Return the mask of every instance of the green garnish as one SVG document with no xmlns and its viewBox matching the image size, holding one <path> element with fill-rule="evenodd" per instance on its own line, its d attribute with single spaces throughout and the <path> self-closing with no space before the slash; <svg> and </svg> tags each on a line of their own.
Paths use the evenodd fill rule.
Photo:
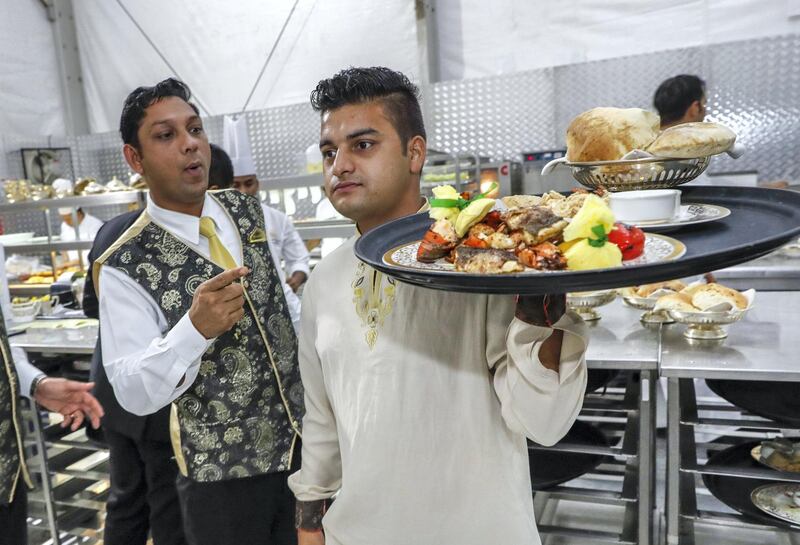
<svg viewBox="0 0 800 545">
<path fill-rule="evenodd" d="M 464 199 L 460 197 L 457 199 L 441 199 L 435 198 L 429 199 L 429 204 L 431 207 L 452 208 L 459 208 L 459 210 L 463 210 L 473 202 L 486 197 L 486 195 L 497 189 L 497 183 L 493 182 L 487 192 L 478 195 L 469 200 Z"/>
<path fill-rule="evenodd" d="M 608 237 L 602 224 L 595 225 L 591 230 L 598 238 L 588 238 L 587 240 L 590 246 L 597 248 L 602 247 L 608 241 Z"/>
</svg>

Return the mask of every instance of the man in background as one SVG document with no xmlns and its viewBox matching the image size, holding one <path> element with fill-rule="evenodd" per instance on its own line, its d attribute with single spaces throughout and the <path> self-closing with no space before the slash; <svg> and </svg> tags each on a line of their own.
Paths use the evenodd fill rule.
<svg viewBox="0 0 800 545">
<path fill-rule="evenodd" d="M 232 162 L 225 150 L 214 144 L 210 144 L 211 152 L 211 162 L 209 168 L 209 190 L 223 190 L 235 187 Z M 295 330 L 299 330 L 301 302 L 299 297 L 288 283 L 286 277 L 282 273 L 281 279 L 285 296 Z M 270 237 L 268 236 L 268 243 L 277 270 L 281 271 L 280 253 L 275 247 Z M 236 187 L 238 191 L 246 192 Z M 258 187 L 257 180 L 254 187 Z M 268 208 L 262 204 L 262 208 Z M 267 216 L 265 211 L 265 221 Z"/>
<path fill-rule="evenodd" d="M 660 116 L 662 130 L 679 124 L 704 121 L 707 103 L 705 82 L 696 75 L 687 75 L 683 74 L 669 78 L 660 84 L 654 95 L 654 105 Z"/>
<path fill-rule="evenodd" d="M 262 203 L 268 237 L 279 263 L 283 262 L 286 275 L 286 282 L 295 293 L 307 279 L 309 272 L 309 255 L 305 245 L 287 215 Z M 224 148 L 231 158 L 234 174 L 233 187 L 247 195 L 258 196 L 259 182 L 257 178 L 247 130 L 246 118 L 242 116 L 235 120 L 226 116 L 224 130 Z"/>
<path fill-rule="evenodd" d="M 228 189 L 233 183 L 234 178 L 233 171 L 233 167 L 230 158 L 224 149 L 212 143 L 209 144 L 211 152 L 211 161 L 208 174 L 209 182 L 209 190 Z"/>
</svg>

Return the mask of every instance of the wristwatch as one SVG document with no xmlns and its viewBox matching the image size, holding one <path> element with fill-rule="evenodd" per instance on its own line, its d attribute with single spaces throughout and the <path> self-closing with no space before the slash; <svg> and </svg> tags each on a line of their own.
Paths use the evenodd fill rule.
<svg viewBox="0 0 800 545">
<path fill-rule="evenodd" d="M 29 392 L 30 398 L 34 398 L 37 389 L 41 381 L 49 377 L 45 373 L 41 373 L 32 380 Z"/>
</svg>

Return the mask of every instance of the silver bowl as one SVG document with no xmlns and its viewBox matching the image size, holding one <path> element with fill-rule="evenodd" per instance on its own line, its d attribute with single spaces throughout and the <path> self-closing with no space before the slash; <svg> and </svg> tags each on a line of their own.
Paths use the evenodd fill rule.
<svg viewBox="0 0 800 545">
<path fill-rule="evenodd" d="M 616 290 L 603 290 L 605 291 L 567 293 L 567 304 L 573 310 L 585 321 L 592 321 L 599 320 L 602 316 L 594 309 L 611 303 L 616 297 Z"/>
<path fill-rule="evenodd" d="M 683 335 L 689 339 L 700 340 L 717 340 L 727 338 L 727 332 L 722 326 L 731 324 L 740 321 L 746 313 L 746 310 L 735 310 L 720 312 L 704 312 L 702 311 L 690 312 L 670 310 L 668 313 L 676 322 L 689 325 Z"/>
<path fill-rule="evenodd" d="M 665 324 L 674 323 L 674 321 L 664 310 L 654 311 L 658 298 L 652 298 L 624 295 L 622 300 L 626 305 L 636 309 L 645 311 L 640 317 L 640 321 L 645 324 Z"/>
<path fill-rule="evenodd" d="M 582 162 L 569 162 L 564 158 L 558 159 L 545 166 L 542 172 L 545 174 L 562 164 L 571 168 L 573 177 L 581 184 L 592 189 L 602 188 L 612 192 L 652 189 L 670 189 L 686 183 L 698 177 L 709 166 L 710 156 L 690 159 L 669 159 L 648 157 L 644 158 L 612 161 Z"/>
</svg>

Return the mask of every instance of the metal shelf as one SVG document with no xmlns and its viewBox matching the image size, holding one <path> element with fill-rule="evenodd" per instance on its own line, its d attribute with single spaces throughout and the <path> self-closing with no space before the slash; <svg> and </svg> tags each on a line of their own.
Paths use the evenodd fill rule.
<svg viewBox="0 0 800 545">
<path fill-rule="evenodd" d="M 42 242 L 13 244 L 9 244 L 4 246 L 7 251 L 19 253 L 42 253 L 72 250 L 90 250 L 93 244 L 93 240 L 76 240 L 74 241 L 64 241 Z"/>
<path fill-rule="evenodd" d="M 259 189 L 267 191 L 272 190 L 277 190 L 301 188 L 322 186 L 324 182 L 323 175 L 320 171 L 319 173 L 314 173 L 294 176 L 264 179 L 259 181 Z"/>
<path fill-rule="evenodd" d="M 0 204 L 0 213 L 8 213 L 23 212 L 33 210 L 43 210 L 66 207 L 90 207 L 136 203 L 144 203 L 145 192 L 137 190 L 135 191 L 129 191 L 109 193 L 97 195 L 91 195 L 68 197 L 57 199 L 46 199 L 35 201 L 25 201 L 13 203 Z"/>
<path fill-rule="evenodd" d="M 28 297 L 50 295 L 50 288 L 52 284 L 9 284 L 9 291 L 11 296 Z"/>
<path fill-rule="evenodd" d="M 298 221 L 293 224 L 295 228 L 302 240 L 309 240 L 325 238 L 350 238 L 356 233 L 355 224 L 349 220 L 324 220 L 322 221 L 310 221 L 308 222 Z"/>
</svg>

